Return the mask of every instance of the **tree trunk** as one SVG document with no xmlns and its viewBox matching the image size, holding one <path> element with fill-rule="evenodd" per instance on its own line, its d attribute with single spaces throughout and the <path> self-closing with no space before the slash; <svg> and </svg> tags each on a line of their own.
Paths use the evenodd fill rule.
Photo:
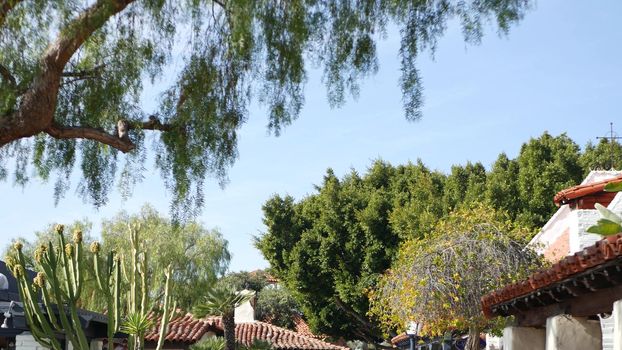
<svg viewBox="0 0 622 350">
<path fill-rule="evenodd" d="M 235 334 L 235 326 L 234 311 L 222 314 L 222 319 L 224 331 L 225 343 L 225 350 L 235 350 L 236 341 Z"/>
<path fill-rule="evenodd" d="M 469 334 L 465 348 L 465 350 L 479 350 L 480 348 L 480 337 L 479 330 L 477 327 L 471 326 L 473 327 L 469 327 Z"/>
</svg>

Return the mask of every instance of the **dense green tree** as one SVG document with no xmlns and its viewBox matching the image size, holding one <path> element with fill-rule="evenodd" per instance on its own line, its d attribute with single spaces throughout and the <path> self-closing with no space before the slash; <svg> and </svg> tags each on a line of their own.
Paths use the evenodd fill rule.
<svg viewBox="0 0 622 350">
<path fill-rule="evenodd" d="M 300 316 L 299 306 L 297 302 L 286 288 L 274 286 L 265 288 L 258 292 L 257 296 L 256 311 L 258 319 L 287 329 L 295 329 L 295 319 Z"/>
<path fill-rule="evenodd" d="M 33 165 L 35 174 L 43 179 L 56 178 L 55 193 L 57 200 L 69 187 L 69 176 L 75 166 L 81 170 L 80 190 L 83 197 L 96 206 L 105 204 L 117 174 L 126 194 L 142 177 L 147 151 L 147 134 L 155 133 L 153 154 L 166 185 L 173 193 L 173 207 L 181 214 L 190 214 L 203 203 L 202 183 L 211 175 L 222 181 L 237 154 L 237 132 L 247 118 L 251 97 L 255 96 L 268 107 L 268 129 L 276 134 L 298 117 L 304 102 L 304 88 L 310 63 L 322 69 L 329 102 L 334 106 L 340 106 L 349 94 L 357 96 L 361 80 L 377 71 L 377 42 L 385 37 L 388 27 L 400 33 L 401 84 L 406 118 L 413 120 L 421 117 L 422 82 L 415 62 L 423 50 L 432 51 L 452 20 L 460 24 L 467 42 L 476 43 L 481 39 L 485 22 L 496 22 L 500 32 L 506 32 L 531 6 L 531 0 L 435 1 L 337 0 L 249 1 L 245 0 L 161 1 L 149 0 L 93 0 L 85 3 L 74 0 L 13 0 L 3 2 L 0 8 L 0 108 L 0 175 L 7 176 L 7 161 L 15 159 L 15 182 L 23 185 L 28 181 L 29 165 Z M 140 100 L 144 85 L 166 82 L 152 109 L 147 110 Z M 172 72 L 162 80 L 163 72 Z"/>
<path fill-rule="evenodd" d="M 455 165 L 451 167 L 451 171 L 445 182 L 444 193 L 445 206 L 451 211 L 466 201 L 467 203 L 482 200 L 486 182 L 486 168 L 479 162 L 475 163 L 467 162 L 466 166 Z"/>
<path fill-rule="evenodd" d="M 501 153 L 496 160 L 488 174 L 485 193 L 485 200 L 495 208 L 507 212 L 514 219 L 521 210 L 522 206 L 519 199 L 518 180 L 519 167 L 517 161 L 513 159 L 509 159 L 505 153 Z"/>
<path fill-rule="evenodd" d="M 416 164 L 399 165 L 391 172 L 392 177 L 386 181 L 390 184 L 390 194 L 392 198 L 392 209 L 389 215 L 389 221 L 392 229 L 403 239 L 409 238 L 429 231 L 433 226 L 438 218 L 442 217 L 446 212 L 446 208 L 442 199 L 444 195 L 444 188 L 446 180 L 446 176 L 440 172 L 430 171 L 419 159 Z"/>
<path fill-rule="evenodd" d="M 190 309 L 203 295 L 205 289 L 216 282 L 217 278 L 223 275 L 228 267 L 230 256 L 227 246 L 227 242 L 217 230 L 209 230 L 196 222 L 188 222 L 184 225 L 173 225 L 170 220 L 162 216 L 150 206 L 144 206 L 140 213 L 131 215 L 124 212 L 109 220 L 102 221 L 102 238 L 104 250 L 115 251 L 121 256 L 130 256 L 131 248 L 127 243 L 127 225 L 140 225 L 143 249 L 148 253 L 147 267 L 153 276 L 151 284 L 151 293 L 159 294 L 164 290 L 165 280 L 162 272 L 171 264 L 173 285 L 172 294 L 175 301 L 184 309 Z"/>
<path fill-rule="evenodd" d="M 227 274 L 218 280 L 218 283 L 226 286 L 231 289 L 238 291 L 246 289 L 251 290 L 258 292 L 268 285 L 268 273 L 263 270 L 257 270 L 250 272 L 244 271 L 227 273 Z"/>
<path fill-rule="evenodd" d="M 622 169 L 622 146 L 619 142 L 606 139 L 602 139 L 595 145 L 589 141 L 581 155 L 579 161 L 584 171 L 585 176 L 591 170 L 599 170 Z"/>
<path fill-rule="evenodd" d="M 518 168 L 518 190 L 521 209 L 516 216 L 517 220 L 530 227 L 540 227 L 545 224 L 556 209 L 552 199 L 557 192 L 565 188 L 579 184 L 582 180 L 584 172 L 579 163 L 579 146 L 571 139 L 565 133 L 555 137 L 546 132 L 538 138 L 533 138 L 523 145 L 517 158 Z"/>
<path fill-rule="evenodd" d="M 381 332 L 366 316 L 369 307 L 367 293 L 381 273 L 389 267 L 400 241 L 400 233 L 410 237 L 414 234 L 406 232 L 410 227 L 408 221 L 420 219 L 418 214 L 409 212 L 408 208 L 418 207 L 422 222 L 431 223 L 430 215 L 436 215 L 440 208 L 426 207 L 426 202 L 431 202 L 442 182 L 421 164 L 404 166 L 397 169 L 384 162 L 376 161 L 363 178 L 353 171 L 340 180 L 329 169 L 321 186 L 317 186 L 317 193 L 296 202 L 290 197 L 273 196 L 264 206 L 264 221 L 268 229 L 258 240 L 257 245 L 271 265 L 275 274 L 293 294 L 314 331 L 332 335 L 361 339 L 373 342 L 381 340 Z M 393 191 L 400 192 L 402 196 L 394 196 Z M 393 213 L 395 207 L 402 208 Z"/>
<path fill-rule="evenodd" d="M 258 246 L 278 277 L 292 292 L 315 331 L 337 336 L 344 335 L 359 339 L 378 339 L 377 323 L 365 317 L 369 306 L 366 291 L 376 283 L 378 276 L 391 266 L 400 244 L 407 240 L 420 238 L 431 232 L 439 220 L 455 209 L 467 208 L 474 202 L 485 202 L 493 208 L 507 213 L 510 219 L 534 231 L 540 228 L 556 210 L 552 197 L 560 190 L 578 184 L 589 169 L 590 159 L 597 159 L 605 149 L 603 145 L 599 150 L 588 147 L 582 155 L 578 146 L 566 135 L 552 136 L 545 132 L 540 137 L 531 139 L 522 146 L 518 156 L 512 160 L 502 152 L 489 171 L 479 162 L 452 166 L 450 175 L 430 170 L 419 160 L 413 164 L 394 166 L 382 161 L 375 161 L 363 176 L 352 171 L 340 180 L 329 168 L 322 184 L 316 187 L 316 193 L 297 201 L 289 196 L 274 196 L 267 201 L 263 208 L 267 232 L 258 239 Z"/>
</svg>

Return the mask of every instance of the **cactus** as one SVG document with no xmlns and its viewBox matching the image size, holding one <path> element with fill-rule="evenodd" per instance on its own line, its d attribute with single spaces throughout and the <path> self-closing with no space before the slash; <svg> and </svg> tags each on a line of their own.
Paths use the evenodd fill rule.
<svg viewBox="0 0 622 350">
<path fill-rule="evenodd" d="M 23 303 L 27 322 L 34 337 L 42 346 L 55 350 L 62 350 L 62 345 L 55 336 L 62 332 L 75 350 L 88 350 L 90 345 L 82 328 L 78 314 L 78 307 L 88 262 L 83 258 L 82 231 L 74 232 L 72 243 L 67 243 L 63 234 L 64 228 L 61 224 L 55 228 L 58 237 L 55 245 L 51 242 L 38 248 L 35 252 L 35 262 L 42 272 L 30 283 L 25 272 L 26 260 L 22 252 L 22 244 L 18 242 L 14 245 L 15 257 L 7 258 L 7 264 L 18 281 L 19 292 Z M 122 310 L 127 315 L 136 315 L 145 319 L 154 305 L 149 306 L 149 290 L 146 252 L 142 252 L 138 226 L 133 226 L 129 228 L 132 254 L 129 260 L 131 273 L 127 274 L 123 258 L 112 252 L 108 253 L 104 264 L 100 255 L 101 247 L 97 241 L 90 245 L 90 249 L 93 254 L 92 263 L 99 295 L 105 298 L 108 315 L 108 324 L 107 335 L 109 347 L 112 347 L 114 335 L 122 328 Z M 163 313 L 157 350 L 161 350 L 170 319 L 175 306 L 171 307 L 171 267 L 166 270 L 166 287 L 164 293 Z M 128 344 L 131 350 L 142 350 L 144 342 L 144 332 L 137 332 L 130 335 Z M 122 291 L 124 276 L 127 287 L 127 291 Z M 123 308 L 122 301 L 125 297 L 128 303 Z M 58 305 L 59 313 L 54 312 L 55 305 Z"/>
</svg>

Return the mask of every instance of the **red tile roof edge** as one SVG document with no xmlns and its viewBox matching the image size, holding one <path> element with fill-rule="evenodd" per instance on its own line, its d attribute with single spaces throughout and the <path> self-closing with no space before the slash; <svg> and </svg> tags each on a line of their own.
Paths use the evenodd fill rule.
<svg viewBox="0 0 622 350">
<path fill-rule="evenodd" d="M 554 203 L 559 206 L 566 204 L 570 201 L 589 195 L 604 191 L 604 187 L 608 184 L 614 182 L 622 181 L 622 174 L 614 177 L 600 181 L 592 183 L 574 186 L 563 190 L 558 192 L 554 197 Z"/>
<path fill-rule="evenodd" d="M 481 298 L 482 311 L 486 317 L 491 318 L 495 316 L 492 310 L 493 307 L 500 304 L 526 295 L 543 288 L 547 287 L 590 269 L 606 263 L 617 258 L 622 258 L 622 233 L 608 236 L 592 245 L 572 255 L 567 256 L 547 269 L 536 272 L 523 281 L 508 285 Z"/>
<path fill-rule="evenodd" d="M 305 350 L 349 350 L 349 348 L 337 345 L 303 334 L 264 322 L 256 321 L 255 322 L 241 323 L 236 324 L 235 336 L 238 342 L 249 345 L 256 339 L 270 342 L 275 349 L 286 350 L 300 349 Z M 212 316 L 197 320 L 191 313 L 176 315 L 169 323 L 168 331 L 165 337 L 165 341 L 187 343 L 189 344 L 198 342 L 209 331 L 223 331 L 222 318 Z M 154 317 L 154 327 L 144 338 L 148 341 L 157 341 L 160 320 Z"/>
<path fill-rule="evenodd" d="M 409 337 L 409 335 L 405 333 L 402 333 L 392 338 L 390 341 L 393 345 L 396 345 L 401 342 L 408 339 Z"/>
</svg>

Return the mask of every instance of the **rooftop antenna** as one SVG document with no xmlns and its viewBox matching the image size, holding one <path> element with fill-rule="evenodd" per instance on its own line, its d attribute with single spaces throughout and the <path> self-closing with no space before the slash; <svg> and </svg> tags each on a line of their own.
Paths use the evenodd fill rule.
<svg viewBox="0 0 622 350">
<path fill-rule="evenodd" d="M 614 170 L 614 155 L 615 151 L 614 146 L 614 142 L 619 139 L 622 139 L 622 137 L 617 136 L 617 133 L 614 132 L 613 127 L 613 122 L 610 122 L 610 130 L 608 134 L 608 136 L 598 137 L 596 138 L 599 139 L 608 139 L 610 144 L 610 170 Z"/>
</svg>

